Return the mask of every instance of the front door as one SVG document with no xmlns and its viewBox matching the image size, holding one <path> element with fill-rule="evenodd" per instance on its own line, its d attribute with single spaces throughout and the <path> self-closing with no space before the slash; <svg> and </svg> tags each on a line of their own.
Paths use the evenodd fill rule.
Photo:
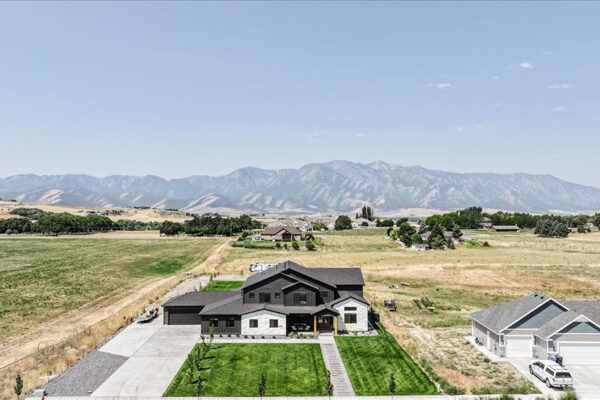
<svg viewBox="0 0 600 400">
<path fill-rule="evenodd" d="M 317 329 L 320 331 L 329 331 L 333 329 L 333 318 L 330 316 L 318 316 L 317 319 Z"/>
</svg>

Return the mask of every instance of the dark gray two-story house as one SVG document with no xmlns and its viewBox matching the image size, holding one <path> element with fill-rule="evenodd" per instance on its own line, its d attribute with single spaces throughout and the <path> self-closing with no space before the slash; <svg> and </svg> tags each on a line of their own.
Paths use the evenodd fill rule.
<svg viewBox="0 0 600 400">
<path fill-rule="evenodd" d="M 360 268 L 307 268 L 290 261 L 286 261 L 248 278 L 240 290 L 228 292 L 192 292 L 173 298 L 164 304 L 164 324 L 194 324 L 201 325 L 201 332 L 207 332 L 212 325 L 216 334 L 263 335 L 286 335 L 296 326 L 306 326 L 314 335 L 318 332 L 365 331 L 369 329 L 368 317 L 370 305 L 363 295 L 364 280 Z"/>
</svg>

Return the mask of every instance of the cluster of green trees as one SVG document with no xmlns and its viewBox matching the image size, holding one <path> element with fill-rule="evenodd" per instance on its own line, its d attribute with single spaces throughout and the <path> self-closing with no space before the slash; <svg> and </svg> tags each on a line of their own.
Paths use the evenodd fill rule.
<svg viewBox="0 0 600 400">
<path fill-rule="evenodd" d="M 197 216 L 196 214 L 193 219 L 180 223 L 167 221 L 163 222 L 160 228 L 161 233 L 167 235 L 174 235 L 182 233 L 195 236 L 210 235 L 232 235 L 247 230 L 260 229 L 264 226 L 259 221 L 253 220 L 249 215 L 242 215 L 238 217 L 227 217 L 207 215 Z"/>
<path fill-rule="evenodd" d="M 488 217 L 493 225 L 516 225 L 521 228 L 534 229 L 544 220 L 557 221 L 562 224 L 567 228 L 575 228 L 579 232 L 589 232 L 590 230 L 587 224 L 591 222 L 598 227 L 600 226 L 600 213 L 593 216 L 583 214 L 570 216 L 540 215 L 534 215 L 527 213 L 514 213 L 498 211 L 492 214 L 484 213 L 481 207 L 470 207 L 465 209 L 454 212 L 431 216 L 425 219 L 425 224 L 429 227 L 439 224 L 447 230 L 452 230 L 454 225 L 458 225 L 460 229 L 479 229 L 484 219 Z"/>
<path fill-rule="evenodd" d="M 120 219 L 114 223 L 114 230 L 133 231 L 159 230 L 164 223 L 158 222 L 157 221 L 145 222 L 134 220 Z"/>
<path fill-rule="evenodd" d="M 81 233 L 109 231 L 114 229 L 113 222 L 108 217 L 96 215 L 79 216 L 68 214 L 55 214 L 44 216 L 38 219 L 32 226 L 31 231 L 36 233 L 49 234 Z"/>
<path fill-rule="evenodd" d="M 17 215 L 26 218 L 30 220 L 37 220 L 44 216 L 49 215 L 56 214 L 51 212 L 47 212 L 37 208 L 27 208 L 19 207 L 21 208 L 16 208 L 10 211 L 10 215 Z"/>
<path fill-rule="evenodd" d="M 340 215 L 336 220 L 334 224 L 334 230 L 347 230 L 352 229 L 352 223 L 349 217 L 345 215 Z"/>
<path fill-rule="evenodd" d="M 423 227 L 418 230 L 408 223 L 408 219 L 402 218 L 396 222 L 396 229 L 388 228 L 388 235 L 395 240 L 399 240 L 404 243 L 407 247 L 413 244 L 426 243 L 433 249 L 442 249 L 446 247 L 453 249 L 454 247 L 454 240 L 460 240 L 462 233 L 459 226 L 454 224 L 451 229 L 446 229 L 441 223 L 434 223 L 434 225 L 427 228 Z M 452 231 L 452 237 L 447 238 L 443 235 L 445 231 Z M 426 240 L 422 239 L 422 234 L 428 231 L 430 232 Z"/>
<path fill-rule="evenodd" d="M 377 219 L 376 222 L 376 226 L 379 227 L 393 227 L 395 224 L 393 220 L 389 219 L 381 220 L 382 219 Z"/>
<path fill-rule="evenodd" d="M 0 234 L 8 234 L 27 233 L 31 232 L 32 223 L 29 219 L 25 218 L 9 218 L 7 219 L 0 219 Z"/>
<path fill-rule="evenodd" d="M 545 237 L 550 237 L 563 238 L 567 236 L 570 232 L 570 228 L 562 221 L 558 219 L 554 218 L 546 218 L 539 221 L 535 228 L 534 233 L 540 236 Z"/>
<path fill-rule="evenodd" d="M 363 218 L 372 221 L 375 219 L 374 212 L 373 208 L 369 206 L 364 205 L 362 208 L 360 213 L 356 213 L 356 218 Z"/>
</svg>

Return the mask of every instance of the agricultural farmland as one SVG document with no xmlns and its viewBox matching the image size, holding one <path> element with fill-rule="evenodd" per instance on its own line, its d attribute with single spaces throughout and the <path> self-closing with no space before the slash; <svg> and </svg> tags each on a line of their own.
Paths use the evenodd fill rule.
<svg viewBox="0 0 600 400">
<path fill-rule="evenodd" d="M 144 288 L 158 288 L 160 284 L 203 262 L 224 239 L 191 238 L 187 239 L 115 239 L 81 238 L 2 238 L 0 242 L 0 349 L 2 363 L 20 356 L 20 351 L 30 349 L 32 342 L 42 336 L 45 345 L 115 312 L 117 303 Z"/>
</svg>

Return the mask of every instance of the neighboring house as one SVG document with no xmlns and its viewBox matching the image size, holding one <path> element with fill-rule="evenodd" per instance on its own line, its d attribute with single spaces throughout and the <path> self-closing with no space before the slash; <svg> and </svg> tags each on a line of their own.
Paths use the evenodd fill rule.
<svg viewBox="0 0 600 400">
<path fill-rule="evenodd" d="M 520 228 L 516 225 L 492 225 L 489 229 L 490 231 L 497 232 L 520 232 Z"/>
<path fill-rule="evenodd" d="M 429 244 L 425 243 L 412 243 L 410 247 L 411 250 L 422 251 L 429 250 Z"/>
<path fill-rule="evenodd" d="M 491 218 L 487 217 L 483 217 L 480 225 L 481 229 L 489 230 L 492 226 L 493 225 L 492 222 Z"/>
<path fill-rule="evenodd" d="M 268 227 L 263 230 L 261 234 L 262 240 L 271 241 L 297 241 L 301 240 L 301 232 L 298 228 L 291 226 L 274 226 L 272 227 Z"/>
<path fill-rule="evenodd" d="M 297 326 L 305 326 L 309 332 L 332 332 L 336 334 L 340 331 L 367 331 L 369 327 L 368 318 L 370 305 L 363 295 L 364 280 L 360 268 L 306 268 L 290 261 L 287 261 L 248 278 L 241 289 L 228 292 L 192 292 L 175 298 L 164 304 L 164 324 L 201 324 L 201 332 L 207 332 L 213 325 L 215 334 L 222 334 L 279 336 L 286 335 Z"/>
<path fill-rule="evenodd" d="M 443 234 L 444 240 L 449 241 L 447 240 L 451 240 L 455 244 L 459 244 L 461 240 L 455 239 L 452 231 L 444 231 Z M 422 234 L 421 237 L 424 240 L 428 240 L 431 234 L 429 231 Z"/>
<path fill-rule="evenodd" d="M 559 301 L 545 295 L 537 293 L 469 314 L 472 321 L 472 335 L 480 340 L 486 348 L 501 357 L 537 358 L 546 359 L 551 353 L 562 356 L 564 365 L 600 365 L 600 301 L 580 300 L 571 300 Z"/>
<path fill-rule="evenodd" d="M 376 228 L 377 226 L 376 222 L 363 218 L 356 218 L 352 223 L 352 229 L 357 229 Z"/>
</svg>

